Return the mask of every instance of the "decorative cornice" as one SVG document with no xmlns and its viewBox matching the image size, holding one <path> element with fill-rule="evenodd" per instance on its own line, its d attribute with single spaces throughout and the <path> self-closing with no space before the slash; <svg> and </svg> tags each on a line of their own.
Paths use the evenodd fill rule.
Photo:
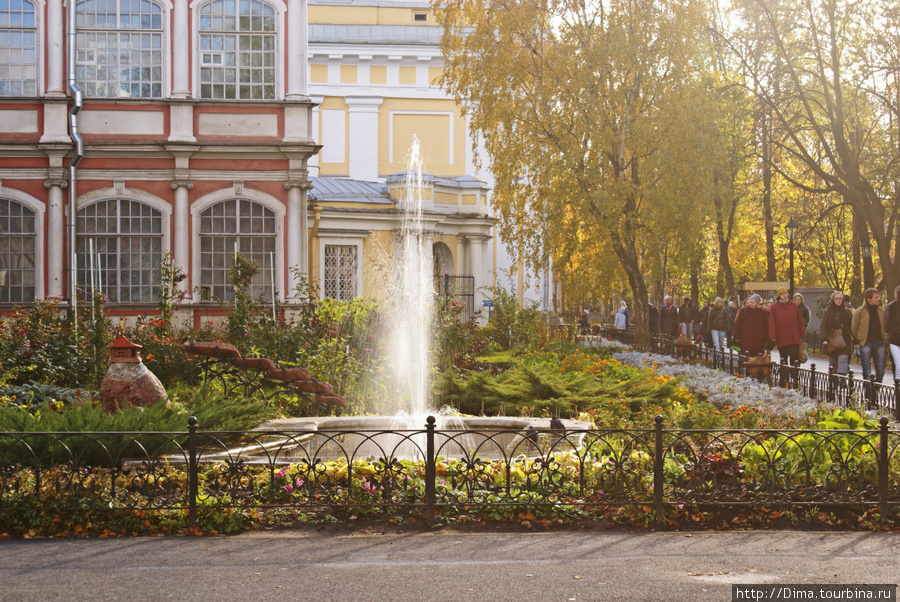
<svg viewBox="0 0 900 602">
<path fill-rule="evenodd" d="M 310 190 L 314 188 L 313 182 L 306 180 L 286 180 L 284 184 L 285 189 L 298 188 L 302 190 Z"/>
</svg>

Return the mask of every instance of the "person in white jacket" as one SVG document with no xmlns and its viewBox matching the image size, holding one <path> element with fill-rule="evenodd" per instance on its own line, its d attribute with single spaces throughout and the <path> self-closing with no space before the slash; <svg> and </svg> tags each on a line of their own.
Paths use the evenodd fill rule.
<svg viewBox="0 0 900 602">
<path fill-rule="evenodd" d="M 627 327 L 627 323 L 625 313 L 627 308 L 623 307 L 620 307 L 614 318 L 614 327 L 618 330 L 625 330 Z"/>
</svg>

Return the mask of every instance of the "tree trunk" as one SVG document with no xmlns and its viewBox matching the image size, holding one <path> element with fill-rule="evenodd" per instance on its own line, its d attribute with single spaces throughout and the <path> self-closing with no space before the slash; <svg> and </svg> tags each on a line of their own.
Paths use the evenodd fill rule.
<svg viewBox="0 0 900 602">
<path fill-rule="evenodd" d="M 767 280 L 771 282 L 777 281 L 777 275 L 774 242 L 774 224 L 771 205 L 772 181 L 772 176 L 770 138 L 770 122 L 767 112 L 763 114 L 761 138 L 763 193 L 762 197 L 763 205 L 763 212 L 766 241 L 766 268 Z"/>
</svg>

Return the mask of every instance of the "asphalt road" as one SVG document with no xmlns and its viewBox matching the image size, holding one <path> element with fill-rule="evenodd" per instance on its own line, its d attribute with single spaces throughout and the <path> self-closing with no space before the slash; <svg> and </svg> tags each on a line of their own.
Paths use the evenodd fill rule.
<svg viewBox="0 0 900 602">
<path fill-rule="evenodd" d="M 534 533 L 465 533 L 438 531 L 413 533 L 336 535 L 301 532 L 251 534 L 227 537 L 178 537 L 90 540 L 0 540 L 0 597 L 4 600 L 252 600 L 378 601 L 611 600 L 731 600 L 731 584 L 844 583 L 900 583 L 900 534 L 790 532 L 664 533 L 556 532 Z"/>
</svg>

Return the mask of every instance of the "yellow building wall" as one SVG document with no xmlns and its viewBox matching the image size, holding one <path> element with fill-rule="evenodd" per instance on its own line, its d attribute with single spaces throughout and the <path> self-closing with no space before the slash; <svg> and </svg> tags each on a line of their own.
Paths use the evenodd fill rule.
<svg viewBox="0 0 900 602">
<path fill-rule="evenodd" d="M 437 87 L 439 85 L 437 81 L 443 74 L 445 68 L 441 67 L 429 67 L 428 74 L 429 81 L 429 85 Z"/>
<path fill-rule="evenodd" d="M 355 65 L 341 65 L 341 84 L 353 84 L 357 83 L 358 79 L 357 66 Z"/>
<path fill-rule="evenodd" d="M 310 79 L 312 83 L 327 83 L 328 73 L 328 69 L 327 65 L 321 64 L 314 64 L 310 66 Z"/>
<path fill-rule="evenodd" d="M 370 83 L 374 85 L 375 84 L 387 84 L 387 69 L 385 65 L 371 65 L 370 68 Z"/>
<path fill-rule="evenodd" d="M 453 273 L 459 273 L 458 258 L 458 237 L 455 235 L 451 235 L 435 234 L 433 238 L 434 243 L 442 242 L 446 244 L 450 251 L 453 261 L 454 268 Z"/>
<path fill-rule="evenodd" d="M 308 7 L 308 23 L 348 24 L 369 25 L 373 24 L 384 25 L 436 25 L 432 11 L 426 8 L 421 9 L 382 7 L 336 6 L 313 5 Z M 427 21 L 423 22 L 414 21 L 414 13 L 427 13 Z"/>
<path fill-rule="evenodd" d="M 431 100 L 386 98 L 379 111 L 379 173 L 383 175 L 406 170 L 408 152 L 415 134 L 419 139 L 426 172 L 448 176 L 465 176 L 465 152 L 467 143 L 464 120 L 459 113 L 456 103 L 452 100 Z M 453 139 L 452 162 L 450 154 L 450 135 Z"/>
<path fill-rule="evenodd" d="M 399 66 L 399 85 L 405 85 L 414 86 L 416 83 L 416 66 Z"/>
<path fill-rule="evenodd" d="M 325 97 L 319 107 L 318 120 L 318 130 L 320 133 L 320 141 L 323 140 L 321 133 L 323 132 L 322 121 L 322 110 L 343 110 L 345 114 L 344 126 L 345 136 L 344 146 L 347 152 L 345 152 L 345 158 L 343 162 L 326 162 L 322 161 L 323 155 L 320 151 L 319 158 L 319 170 L 321 175 L 328 175 L 332 176 L 349 174 L 349 166 L 348 153 L 350 149 L 349 132 L 349 114 L 348 107 L 345 101 L 342 97 Z"/>
<path fill-rule="evenodd" d="M 458 205 L 459 198 L 458 195 L 448 193 L 436 192 L 434 202 L 440 204 L 454 205 Z"/>
<path fill-rule="evenodd" d="M 389 282 L 392 274 L 393 240 L 391 231 L 372 231 L 363 242 L 362 290 L 361 296 L 383 299 L 387 298 Z"/>
</svg>

